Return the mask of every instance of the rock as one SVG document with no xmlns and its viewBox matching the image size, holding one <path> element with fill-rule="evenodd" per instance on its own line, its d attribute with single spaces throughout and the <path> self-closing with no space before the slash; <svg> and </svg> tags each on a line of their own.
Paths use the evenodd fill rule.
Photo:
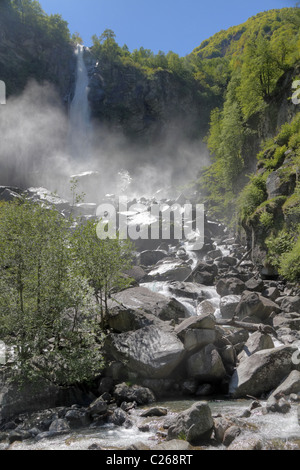
<svg viewBox="0 0 300 470">
<path fill-rule="evenodd" d="M 272 312 L 278 313 L 280 312 L 280 308 L 277 304 L 270 300 L 255 292 L 245 291 L 242 295 L 241 299 L 237 307 L 235 312 L 235 316 L 240 320 L 247 318 L 253 318 L 257 321 L 263 321 L 269 318 Z"/>
<path fill-rule="evenodd" d="M 203 384 L 198 387 L 197 388 L 195 395 L 198 397 L 207 397 L 213 395 L 215 388 L 212 384 Z"/>
<path fill-rule="evenodd" d="M 118 405 L 124 402 L 135 402 L 139 405 L 143 405 L 155 402 L 155 397 L 153 393 L 150 389 L 136 385 L 130 386 L 125 383 L 121 383 L 116 386 L 114 392 L 114 397 Z"/>
<path fill-rule="evenodd" d="M 124 274 L 128 276 L 130 278 L 134 279 L 134 281 L 139 282 L 144 278 L 148 275 L 147 274 L 142 267 L 138 266 L 134 266 L 128 270 L 124 271 Z"/>
<path fill-rule="evenodd" d="M 214 383 L 219 382 L 225 377 L 226 373 L 222 360 L 216 348 L 211 344 L 204 348 L 200 351 L 190 357 L 187 362 L 187 370 L 189 378 L 193 378 L 197 379 L 202 382 Z"/>
<path fill-rule="evenodd" d="M 112 391 L 113 387 L 113 379 L 110 377 L 103 377 L 100 381 L 98 389 L 99 394 L 101 395 L 106 392 L 110 393 Z"/>
<path fill-rule="evenodd" d="M 206 286 L 202 286 L 191 282 L 181 282 L 175 281 L 171 283 L 170 282 L 169 288 L 170 292 L 180 297 L 183 297 L 200 301 L 205 300 L 206 296 L 205 294 L 205 290 Z"/>
<path fill-rule="evenodd" d="M 203 315 L 190 317 L 182 321 L 179 325 L 175 327 L 175 333 L 181 338 L 183 338 L 186 331 L 190 329 L 210 329 L 210 330 L 215 328 L 216 322 L 214 315 L 209 314 L 205 314 Z"/>
<path fill-rule="evenodd" d="M 226 295 L 221 298 L 220 303 L 220 309 L 221 315 L 223 319 L 232 319 L 234 315 L 236 308 L 241 300 L 241 296 L 239 295 Z"/>
<path fill-rule="evenodd" d="M 136 312 L 140 313 L 143 312 L 154 315 L 163 320 L 174 320 L 176 321 L 180 318 L 188 317 L 188 313 L 181 303 L 174 299 L 170 299 L 160 294 L 151 291 L 151 290 L 144 287 L 132 287 L 134 288 L 127 289 L 114 295 L 114 300 L 109 303 L 109 307 L 115 313 L 119 311 L 129 310 L 132 312 Z"/>
<path fill-rule="evenodd" d="M 263 394 L 269 392 L 278 386 L 283 379 L 290 373 L 293 368 L 292 360 L 292 356 L 296 348 L 288 346 L 282 346 L 277 348 L 259 351 L 245 359 L 239 364 L 230 381 L 229 388 L 229 394 L 234 398 L 245 397 L 248 395 L 259 397 Z"/>
<path fill-rule="evenodd" d="M 207 257 L 208 256 L 213 259 L 215 259 L 219 257 L 222 257 L 222 251 L 219 249 L 214 249 L 216 250 L 212 250 L 207 253 Z"/>
<path fill-rule="evenodd" d="M 259 332 L 261 331 L 257 331 L 250 335 L 250 336 L 245 344 L 243 348 L 243 351 L 239 354 L 238 358 L 239 362 L 245 358 L 250 356 L 256 352 L 261 350 L 270 349 L 274 348 L 274 344 L 272 339 L 270 335 Z"/>
<path fill-rule="evenodd" d="M 216 309 L 212 303 L 208 300 L 205 300 L 201 302 L 197 306 L 197 314 L 198 316 L 203 315 L 210 315 L 208 314 L 214 315 L 214 313 Z"/>
<path fill-rule="evenodd" d="M 280 314 L 276 315 L 273 319 L 273 326 L 276 330 L 277 329 L 287 328 L 293 331 L 300 331 L 300 315 L 297 313 L 283 313 L 285 314 Z"/>
<path fill-rule="evenodd" d="M 186 262 L 182 260 L 178 259 L 170 258 L 166 258 L 160 262 L 156 264 L 156 265 L 148 274 L 153 280 L 162 281 L 185 281 L 188 276 L 192 273 L 192 269 L 190 265 Z"/>
<path fill-rule="evenodd" d="M 229 332 L 226 336 L 226 339 L 234 346 L 240 344 L 245 344 L 249 337 L 249 333 L 247 330 L 240 328 L 231 328 L 230 327 Z"/>
<path fill-rule="evenodd" d="M 236 438 L 233 442 L 227 449 L 229 451 L 237 450 L 238 451 L 245 451 L 262 450 L 263 446 L 262 442 L 259 438 L 246 436 L 248 437 L 241 437 L 243 436 Z"/>
<path fill-rule="evenodd" d="M 295 175 L 292 175 L 287 179 L 282 176 L 282 172 L 280 172 L 281 169 L 274 171 L 270 173 L 266 181 L 266 188 L 268 195 L 268 199 L 272 199 L 278 196 L 282 196 L 291 194 L 295 183 L 294 181 Z"/>
<path fill-rule="evenodd" d="M 300 296 L 286 296 L 282 301 L 280 306 L 282 310 L 289 313 L 293 312 L 300 313 Z"/>
<path fill-rule="evenodd" d="M 137 442 L 133 444 L 126 448 L 126 450 L 131 451 L 142 451 L 149 450 L 151 449 L 142 442 Z"/>
<path fill-rule="evenodd" d="M 216 276 L 218 272 L 218 267 L 214 264 L 210 264 L 202 262 L 198 262 L 198 263 L 196 267 L 193 271 L 191 275 L 187 280 L 192 280 L 197 283 L 200 284 L 208 285 L 213 285 Z"/>
<path fill-rule="evenodd" d="M 231 426 L 225 431 L 223 440 L 223 444 L 227 447 L 241 434 L 241 430 L 238 426 L 232 425 L 234 426 Z"/>
<path fill-rule="evenodd" d="M 117 426 L 122 426 L 127 421 L 128 417 L 127 413 L 122 409 L 120 408 L 116 408 L 118 409 L 115 409 L 112 415 L 108 417 L 108 422 Z"/>
<path fill-rule="evenodd" d="M 193 395 L 196 393 L 198 381 L 194 380 L 190 379 L 192 380 L 187 380 L 183 382 L 182 386 L 182 390 L 183 394 L 189 395 Z"/>
<path fill-rule="evenodd" d="M 152 266 L 156 264 L 158 262 L 167 257 L 167 253 L 163 251 L 157 250 L 147 250 L 140 253 L 139 258 L 140 264 L 144 266 Z"/>
<path fill-rule="evenodd" d="M 262 293 L 263 296 L 275 302 L 277 301 L 275 300 L 279 297 L 280 293 L 279 289 L 276 287 L 267 287 Z"/>
<path fill-rule="evenodd" d="M 245 289 L 245 283 L 239 279 L 234 277 L 230 277 L 232 278 L 222 278 L 217 282 L 216 287 L 217 293 L 222 297 L 230 295 L 241 295 L 242 293 Z"/>
<path fill-rule="evenodd" d="M 65 416 L 65 420 L 66 420 L 70 428 L 74 429 L 82 427 L 87 426 L 91 423 L 91 420 L 89 414 L 85 411 L 87 410 L 77 410 L 73 409 L 68 411 Z"/>
<path fill-rule="evenodd" d="M 188 409 L 177 416 L 171 425 L 168 430 L 167 440 L 169 441 L 173 439 L 183 439 L 193 445 L 198 445 L 210 438 L 212 434 L 214 424 L 209 405 L 205 402 L 197 402 Z"/>
<path fill-rule="evenodd" d="M 245 282 L 245 284 L 246 290 L 250 291 L 261 292 L 259 293 L 263 292 L 264 288 L 264 283 L 262 279 L 254 277 Z"/>
<path fill-rule="evenodd" d="M 68 421 L 65 419 L 57 419 L 53 421 L 50 426 L 49 429 L 50 432 L 55 431 L 53 432 L 65 433 L 70 431 L 70 427 Z"/>
<path fill-rule="evenodd" d="M 153 407 L 141 413 L 140 417 L 150 417 L 154 416 L 157 417 L 166 416 L 168 412 L 168 409 L 163 407 Z"/>
<path fill-rule="evenodd" d="M 214 429 L 215 439 L 216 439 L 218 443 L 223 443 L 225 433 L 231 426 L 232 428 L 232 421 L 225 417 L 220 416 L 222 417 L 218 417 L 214 418 Z"/>
<path fill-rule="evenodd" d="M 127 370 L 136 373 L 138 376 L 153 379 L 167 378 L 171 376 L 176 367 L 180 364 L 185 354 L 184 346 L 175 333 L 173 328 L 162 322 L 158 325 L 153 325 L 131 332 L 116 334 L 111 334 L 106 337 L 104 345 L 104 349 L 107 355 L 117 361 L 122 362 Z"/>
<path fill-rule="evenodd" d="M 98 398 L 90 404 L 87 410 L 89 414 L 93 417 L 100 415 L 102 416 L 107 414 L 108 408 L 108 406 L 106 402 L 101 399 L 103 398 L 100 397 Z"/>
<path fill-rule="evenodd" d="M 187 442 L 183 440 L 179 439 L 172 439 L 172 440 L 165 442 L 163 442 L 152 447 L 151 450 L 154 451 L 185 451 L 190 450 L 192 449 L 191 445 Z"/>
<path fill-rule="evenodd" d="M 268 411 L 274 412 L 278 411 L 279 405 L 278 401 L 281 397 L 288 396 L 295 393 L 296 394 L 300 393 L 300 372 L 294 369 L 287 377 L 272 393 L 268 398 L 266 406 Z"/>
<path fill-rule="evenodd" d="M 209 344 L 214 343 L 216 339 L 216 331 L 207 329 L 189 329 L 185 331 L 183 336 L 184 346 L 185 350 L 189 352 L 194 352 L 197 350 L 201 349 L 205 346 Z"/>
<path fill-rule="evenodd" d="M 237 262 L 238 262 L 237 258 L 236 258 L 232 256 L 223 256 L 222 258 L 222 262 L 228 264 L 226 265 L 232 266 L 230 267 L 236 266 Z"/>
</svg>

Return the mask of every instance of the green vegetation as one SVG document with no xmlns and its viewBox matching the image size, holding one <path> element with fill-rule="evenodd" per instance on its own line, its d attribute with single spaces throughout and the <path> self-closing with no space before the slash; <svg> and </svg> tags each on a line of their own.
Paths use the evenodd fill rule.
<svg viewBox="0 0 300 470">
<path fill-rule="evenodd" d="M 74 223 L 72 219 L 65 219 L 54 209 L 42 207 L 38 204 L 22 200 L 17 203 L 2 203 L 0 210 L 0 338 L 14 350 L 14 360 L 16 375 L 21 371 L 22 377 L 32 378 L 41 377 L 59 384 L 64 385 L 91 380 L 103 367 L 101 348 L 104 335 L 104 313 L 108 313 L 107 300 L 117 289 L 126 286 L 122 270 L 128 266 L 129 248 L 126 250 L 119 240 L 99 240 L 96 235 L 95 222 L 70 230 Z"/>
</svg>

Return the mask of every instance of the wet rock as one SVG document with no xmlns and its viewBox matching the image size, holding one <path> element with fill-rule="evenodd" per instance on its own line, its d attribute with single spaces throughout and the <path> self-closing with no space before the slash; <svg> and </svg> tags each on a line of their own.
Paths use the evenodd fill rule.
<svg viewBox="0 0 300 470">
<path fill-rule="evenodd" d="M 276 315 L 273 319 L 273 326 L 275 329 L 279 329 L 286 328 L 293 332 L 296 331 L 300 331 L 300 315 L 297 313 L 283 313 L 285 314 L 280 314 Z"/>
<path fill-rule="evenodd" d="M 235 450 L 240 451 L 247 451 L 262 450 L 263 448 L 263 443 L 260 438 L 252 437 L 242 437 L 242 435 L 239 439 L 239 437 L 235 439 L 232 443 L 227 449 L 227 450 L 231 451 Z"/>
<path fill-rule="evenodd" d="M 89 425 L 91 421 L 89 414 L 84 410 L 73 409 L 66 412 L 65 419 L 70 427 L 73 429 L 78 428 Z"/>
<path fill-rule="evenodd" d="M 142 442 L 137 442 L 127 447 L 126 450 L 131 451 L 141 451 L 150 450 L 150 448 Z"/>
<path fill-rule="evenodd" d="M 239 279 L 234 277 L 229 277 L 231 278 L 222 278 L 217 282 L 216 287 L 217 293 L 222 297 L 230 295 L 241 295 L 245 289 L 245 283 Z"/>
<path fill-rule="evenodd" d="M 242 295 L 241 299 L 236 309 L 235 313 L 236 317 L 240 320 L 253 317 L 257 321 L 262 321 L 266 320 L 270 316 L 272 312 L 278 313 L 280 312 L 280 308 L 277 304 L 270 300 L 255 292 L 245 291 Z"/>
<path fill-rule="evenodd" d="M 100 397 L 91 403 L 87 409 L 87 412 L 93 417 L 101 415 L 101 416 L 106 415 L 108 410 L 108 406 L 106 402 Z"/>
<path fill-rule="evenodd" d="M 265 289 L 264 289 L 262 293 L 263 296 L 275 302 L 277 301 L 275 300 L 279 297 L 280 293 L 279 289 L 276 287 L 269 287 Z"/>
<path fill-rule="evenodd" d="M 232 421 L 228 418 L 222 416 L 214 418 L 214 427 L 215 439 L 216 439 L 218 443 L 223 443 L 225 433 L 231 426 L 232 428 Z"/>
<path fill-rule="evenodd" d="M 212 434 L 214 424 L 209 405 L 205 402 L 198 402 L 187 410 L 179 414 L 174 420 L 168 430 L 167 441 L 180 438 L 185 440 L 193 445 L 198 445 L 202 442 L 210 438 Z"/>
<path fill-rule="evenodd" d="M 173 294 L 178 296 L 187 298 L 201 301 L 206 299 L 205 291 L 205 287 L 207 286 L 203 286 L 190 282 L 175 282 L 177 281 L 170 283 L 169 288 L 170 292 L 174 293 Z"/>
<path fill-rule="evenodd" d="M 140 417 L 153 417 L 153 416 L 157 417 L 166 416 L 168 412 L 168 409 L 163 407 L 153 407 L 141 413 Z"/>
<path fill-rule="evenodd" d="M 65 419 L 57 419 L 53 421 L 50 426 L 49 429 L 50 432 L 54 432 L 65 433 L 70 431 L 70 427 L 68 421 Z"/>
<path fill-rule="evenodd" d="M 225 447 L 229 447 L 232 442 L 241 434 L 241 429 L 237 426 L 233 425 L 227 429 L 226 430 L 224 434 L 223 443 Z"/>
<path fill-rule="evenodd" d="M 115 409 L 112 415 L 108 417 L 108 422 L 117 426 L 122 426 L 128 420 L 128 416 L 126 412 L 122 409 L 120 408 L 116 408 L 118 409 Z"/>
<path fill-rule="evenodd" d="M 115 388 L 114 393 L 114 397 L 117 403 L 120 404 L 125 401 L 128 402 L 135 402 L 139 405 L 143 405 L 155 402 L 155 397 L 153 393 L 150 389 L 136 385 L 130 386 L 125 383 L 121 383 L 123 384 L 118 384 Z"/>
<path fill-rule="evenodd" d="M 234 315 L 236 308 L 241 300 L 241 296 L 239 295 L 226 295 L 221 298 L 220 303 L 220 310 L 222 318 L 227 319 L 232 319 Z"/>
<path fill-rule="evenodd" d="M 207 253 L 207 257 L 208 256 L 213 259 L 215 259 L 219 257 L 222 257 L 222 251 L 219 249 L 214 249 L 216 250 L 212 250 Z"/>
<path fill-rule="evenodd" d="M 283 379 L 293 370 L 292 356 L 296 348 L 288 346 L 282 346 L 277 348 L 259 351 L 246 358 L 239 364 L 230 381 L 229 388 L 229 394 L 235 398 L 244 397 L 248 395 L 259 397 L 263 394 L 269 392 L 278 386 Z"/>
<path fill-rule="evenodd" d="M 222 360 L 216 348 L 211 344 L 202 349 L 202 350 L 194 354 L 188 359 L 187 364 L 187 370 L 189 378 L 195 378 L 203 382 L 214 383 L 219 382 L 225 377 L 226 373 Z"/>
<path fill-rule="evenodd" d="M 192 269 L 189 263 L 179 259 L 168 258 L 156 264 L 153 270 L 151 270 L 148 274 L 153 280 L 162 281 L 185 281 L 192 272 Z"/>
<path fill-rule="evenodd" d="M 212 303 L 208 300 L 205 300 L 201 302 L 197 306 L 197 314 L 198 316 L 203 315 L 213 315 L 216 309 Z"/>
</svg>

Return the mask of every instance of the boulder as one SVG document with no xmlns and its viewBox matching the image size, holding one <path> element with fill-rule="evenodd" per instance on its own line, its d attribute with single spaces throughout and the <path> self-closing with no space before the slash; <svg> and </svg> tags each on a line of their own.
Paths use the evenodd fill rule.
<svg viewBox="0 0 300 470">
<path fill-rule="evenodd" d="M 300 296 L 286 296 L 282 301 L 280 307 L 281 305 L 281 309 L 285 312 L 292 313 L 290 312 L 300 313 Z"/>
<path fill-rule="evenodd" d="M 136 402 L 137 405 L 143 405 L 155 402 L 155 397 L 152 391 L 148 388 L 136 385 L 131 386 L 125 383 L 117 384 L 114 390 L 114 398 L 119 406 L 122 402 Z"/>
<path fill-rule="evenodd" d="M 221 381 L 226 375 L 226 371 L 223 364 L 222 360 L 216 348 L 211 344 L 209 344 L 200 351 L 194 354 L 188 359 L 187 364 L 187 371 L 189 378 L 193 378 L 198 379 L 199 382 L 212 383 L 217 383 Z"/>
<path fill-rule="evenodd" d="M 141 265 L 146 266 L 152 266 L 154 265 L 163 259 L 167 257 L 167 253 L 163 251 L 157 250 L 146 250 L 142 252 L 141 252 L 139 256 L 139 260 Z"/>
<path fill-rule="evenodd" d="M 109 302 L 109 308 L 116 312 L 120 309 L 128 309 L 132 311 L 143 312 L 154 315 L 163 320 L 174 320 L 176 321 L 180 318 L 188 317 L 188 312 L 182 304 L 175 299 L 171 299 L 157 293 L 153 292 L 145 287 L 134 287 L 125 290 L 114 295 L 114 299 Z"/>
<path fill-rule="evenodd" d="M 205 314 L 203 315 L 190 317 L 184 320 L 178 325 L 175 328 L 175 333 L 181 338 L 183 338 L 186 331 L 192 329 L 207 329 L 211 330 L 215 328 L 216 322 L 216 320 L 214 316 L 210 314 Z"/>
<path fill-rule="evenodd" d="M 253 316 L 254 322 L 267 320 L 272 312 L 278 313 L 280 312 L 280 308 L 277 304 L 263 296 L 255 292 L 245 291 L 242 295 L 241 299 L 237 307 L 235 312 L 235 316 L 240 320 L 244 320 L 246 318 L 251 319 Z"/>
<path fill-rule="evenodd" d="M 236 308 L 241 300 L 241 296 L 239 295 L 226 295 L 221 298 L 220 303 L 220 312 L 223 319 L 232 319 L 234 315 Z"/>
<path fill-rule="evenodd" d="M 164 442 L 161 443 L 156 445 L 151 448 L 152 451 L 185 451 L 190 450 L 192 449 L 191 445 L 187 442 L 181 439 L 172 439 L 172 440 Z"/>
<path fill-rule="evenodd" d="M 256 352 L 261 350 L 270 349 L 274 348 L 274 344 L 272 339 L 270 335 L 268 334 L 261 333 L 260 331 L 257 331 L 250 335 L 250 336 L 245 344 L 241 353 L 239 354 L 238 359 L 240 361 L 250 356 Z"/>
<path fill-rule="evenodd" d="M 91 403 L 87 409 L 88 414 L 92 417 L 99 416 L 106 416 L 108 409 L 107 401 L 106 403 L 102 398 L 103 397 L 99 397 Z"/>
<path fill-rule="evenodd" d="M 245 282 L 246 291 L 247 290 L 257 292 L 263 292 L 264 288 L 264 283 L 262 279 L 260 278 L 258 278 L 258 279 L 254 277 Z"/>
<path fill-rule="evenodd" d="M 218 294 L 222 297 L 230 295 L 241 295 L 245 289 L 245 283 L 238 278 L 236 277 L 232 277 L 228 278 L 222 278 L 217 282 L 216 289 Z"/>
<path fill-rule="evenodd" d="M 216 309 L 212 302 L 211 302 L 208 300 L 204 300 L 197 305 L 197 314 L 198 316 L 203 315 L 209 315 L 209 314 L 213 315 Z"/>
<path fill-rule="evenodd" d="M 183 337 L 184 347 L 187 352 L 194 352 L 201 349 L 205 346 L 209 344 L 214 343 L 216 339 L 216 331 L 213 329 L 189 329 L 185 331 Z"/>
<path fill-rule="evenodd" d="M 274 287 L 267 287 L 267 288 L 263 290 L 262 295 L 267 298 L 275 302 L 276 302 L 276 299 L 280 296 L 280 292 L 278 288 L 273 286 Z"/>
<path fill-rule="evenodd" d="M 182 260 L 178 259 L 171 258 L 167 258 L 159 262 L 155 266 L 148 274 L 153 280 L 162 281 L 183 281 L 192 273 L 192 269 L 190 265 L 186 262 Z"/>
<path fill-rule="evenodd" d="M 188 409 L 178 415 L 174 420 L 168 430 L 167 441 L 180 438 L 185 440 L 193 445 L 198 445 L 210 438 L 212 434 L 214 424 L 209 405 L 205 402 L 197 402 Z"/>
<path fill-rule="evenodd" d="M 278 386 L 283 379 L 295 368 L 292 362 L 292 356 L 296 349 L 295 347 L 285 346 L 279 346 L 281 347 L 259 351 L 246 358 L 239 364 L 230 381 L 229 388 L 229 394 L 234 398 L 245 397 L 248 395 L 259 397 L 263 394 L 269 392 Z"/>
<path fill-rule="evenodd" d="M 151 325 L 134 331 L 118 334 L 111 334 L 106 337 L 104 347 L 107 356 L 124 364 L 123 368 L 136 374 L 141 377 L 155 379 L 170 377 L 185 355 L 184 346 L 175 333 L 173 329 L 163 322 L 159 324 Z"/>
<path fill-rule="evenodd" d="M 268 398 L 266 406 L 268 411 L 278 411 L 278 405 L 279 405 L 278 401 L 281 397 L 288 396 L 293 393 L 297 394 L 300 393 L 300 372 L 294 369 L 287 377 L 272 393 Z"/>
<path fill-rule="evenodd" d="M 82 427 L 87 426 L 91 423 L 91 421 L 89 413 L 85 410 L 76 409 L 72 409 L 66 412 L 65 419 L 71 428 L 74 429 Z"/>
<path fill-rule="evenodd" d="M 140 417 L 153 417 L 153 416 L 157 417 L 166 416 L 168 412 L 168 409 L 163 407 L 161 407 L 155 406 L 157 407 L 153 407 L 141 413 Z"/>
<path fill-rule="evenodd" d="M 300 315 L 297 313 L 282 313 L 284 314 L 279 314 L 274 317 L 273 320 L 273 327 L 277 329 L 282 328 L 288 328 L 295 331 L 300 331 Z"/>
<path fill-rule="evenodd" d="M 183 282 L 175 281 L 171 283 L 170 282 L 169 288 L 170 292 L 174 293 L 173 294 L 178 296 L 200 301 L 205 300 L 206 296 L 205 291 L 206 286 L 199 285 L 191 282 Z"/>
<path fill-rule="evenodd" d="M 241 434 L 241 430 L 239 426 L 234 425 L 232 426 L 231 426 L 227 429 L 226 430 L 224 434 L 223 443 L 225 447 L 229 447 L 232 442 Z"/>
<path fill-rule="evenodd" d="M 50 433 L 51 432 L 66 433 L 70 431 L 70 427 L 68 421 L 65 419 L 60 419 L 57 419 L 52 422 L 49 428 Z"/>
</svg>

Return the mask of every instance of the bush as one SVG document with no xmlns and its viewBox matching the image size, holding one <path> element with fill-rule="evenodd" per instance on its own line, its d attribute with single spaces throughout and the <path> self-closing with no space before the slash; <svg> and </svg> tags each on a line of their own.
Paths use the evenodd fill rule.
<svg viewBox="0 0 300 470">
<path fill-rule="evenodd" d="M 285 253 L 280 257 L 280 262 L 279 273 L 289 281 L 295 282 L 300 280 L 300 236 L 294 246 L 292 250 Z"/>
</svg>

